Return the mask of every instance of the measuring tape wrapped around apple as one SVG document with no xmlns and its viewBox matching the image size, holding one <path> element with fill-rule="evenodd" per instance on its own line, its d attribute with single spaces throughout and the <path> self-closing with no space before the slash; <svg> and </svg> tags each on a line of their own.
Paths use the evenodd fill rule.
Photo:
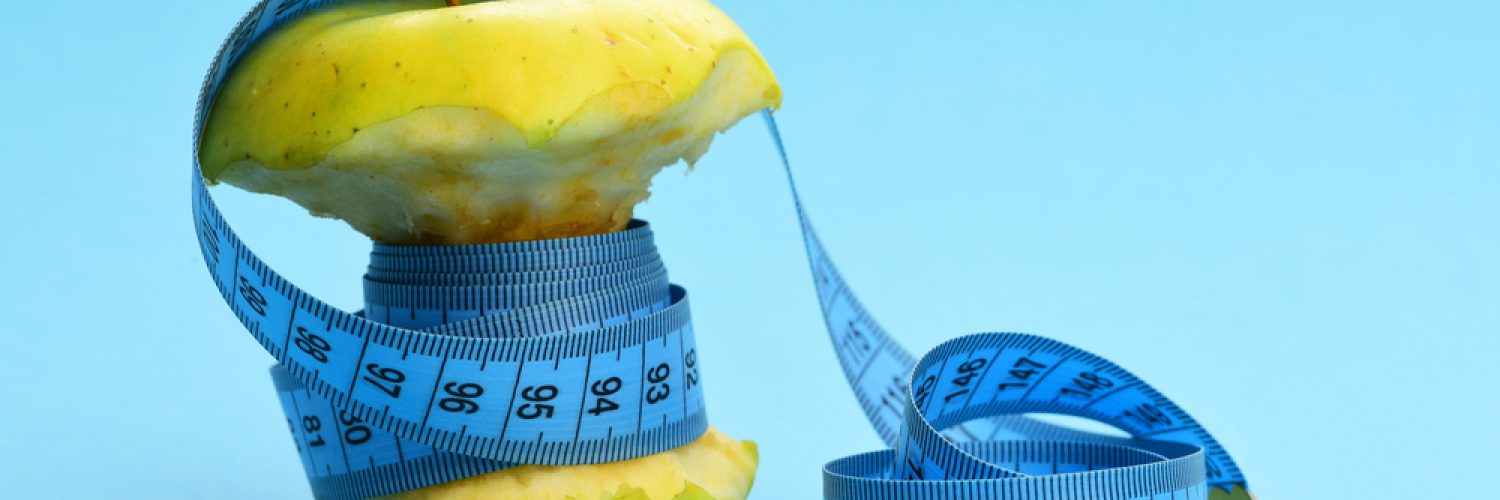
<svg viewBox="0 0 1500 500">
<path fill-rule="evenodd" d="M 213 202 L 199 162 L 205 124 L 231 69 L 261 40 L 288 23 L 338 1 L 266 0 L 248 14 L 222 47 L 203 85 L 194 132 L 193 209 L 201 249 L 216 286 L 249 332 L 278 362 L 271 372 L 315 496 L 336 499 L 389 495 L 526 464 L 566 465 L 614 462 L 679 448 L 702 436 L 707 428 L 702 379 L 685 290 L 670 283 L 647 224 L 639 221 L 603 234 L 502 243 L 436 246 L 375 244 L 365 282 L 365 309 L 358 314 L 341 311 L 300 290 L 259 259 L 234 233 Z M 916 359 L 876 324 L 841 278 L 804 212 L 775 120 L 763 112 L 791 186 L 827 330 L 858 402 L 890 449 L 836 460 L 824 468 L 826 498 L 1187 499 L 1247 495 L 1245 479 L 1226 451 L 1180 407 L 1128 372 L 1103 358 L 1045 338 L 1015 333 L 985 333 L 957 337 Z M 1130 438 L 1105 436 L 1041 422 L 1023 413 L 1056 413 L 1093 419 L 1127 431 Z"/>
</svg>

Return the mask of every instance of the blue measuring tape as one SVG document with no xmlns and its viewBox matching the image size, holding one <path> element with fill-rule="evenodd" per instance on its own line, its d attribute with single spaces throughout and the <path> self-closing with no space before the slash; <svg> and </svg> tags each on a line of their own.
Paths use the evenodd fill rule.
<svg viewBox="0 0 1500 500">
<path fill-rule="evenodd" d="M 867 312 L 837 270 L 813 228 L 797 190 L 785 146 L 773 117 L 766 111 L 764 116 L 789 182 L 827 330 L 845 374 L 865 414 L 891 450 L 858 455 L 829 463 L 824 470 L 824 495 L 831 499 L 947 498 L 1048 499 L 1203 499 L 1210 493 L 1247 495 L 1247 482 L 1229 455 L 1207 431 L 1174 403 L 1124 369 L 1100 357 L 1050 339 L 1019 333 L 983 333 L 963 336 L 941 344 L 918 360 L 899 345 Z M 1028 417 L 1024 413 L 1049 413 L 1081 417 L 1112 425 L 1131 434 L 1127 439 L 1072 429 Z"/>
<path fill-rule="evenodd" d="M 347 0 L 263 0 L 243 19 L 218 53 L 201 90 L 194 133 L 193 209 L 201 250 L 217 288 L 253 337 L 277 360 L 272 377 L 315 496 L 334 500 L 391 494 L 523 464 L 569 465 L 615 461 L 657 453 L 684 445 L 707 430 L 701 380 L 685 290 L 670 283 L 646 222 L 634 221 L 623 231 L 604 235 L 506 244 L 439 247 L 374 246 L 365 280 L 365 309 L 358 314 L 341 311 L 304 292 L 268 267 L 236 235 L 219 212 L 197 167 L 197 143 L 214 98 L 230 68 L 264 35 L 313 9 Z M 1076 499 L 1203 499 L 1214 493 L 1244 495 L 1246 481 L 1223 447 L 1178 406 L 1123 369 L 1097 356 L 1045 338 L 1015 333 L 984 333 L 957 338 L 916 359 L 879 327 L 853 295 L 819 242 L 801 202 L 775 120 L 764 113 L 791 187 L 823 314 L 840 363 L 867 417 L 890 449 L 841 459 L 826 465 L 824 496 L 833 499 L 935 498 Z M 1089 418 L 1126 430 L 1132 438 L 1106 436 L 1042 422 L 1023 413 L 1055 413 Z"/>
</svg>

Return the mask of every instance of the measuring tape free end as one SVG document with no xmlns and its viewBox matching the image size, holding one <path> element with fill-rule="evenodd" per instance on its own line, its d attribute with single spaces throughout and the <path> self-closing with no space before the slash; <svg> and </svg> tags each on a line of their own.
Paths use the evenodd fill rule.
<svg viewBox="0 0 1500 500">
<path fill-rule="evenodd" d="M 1134 375 L 1106 359 L 1043 337 L 1012 333 L 981 333 L 946 341 L 919 359 L 894 340 L 871 316 L 842 277 L 816 233 L 795 184 L 787 149 L 770 111 L 763 113 L 791 189 L 823 316 L 838 359 L 862 409 L 891 451 L 857 455 L 829 463 L 824 469 L 826 499 L 933 498 L 1081 499 L 1236 498 L 1248 496 L 1245 478 L 1223 447 L 1180 407 Z M 1092 419 L 1131 434 L 1129 440 L 1093 434 L 1028 418 L 1026 413 L 1052 413 Z"/>
</svg>

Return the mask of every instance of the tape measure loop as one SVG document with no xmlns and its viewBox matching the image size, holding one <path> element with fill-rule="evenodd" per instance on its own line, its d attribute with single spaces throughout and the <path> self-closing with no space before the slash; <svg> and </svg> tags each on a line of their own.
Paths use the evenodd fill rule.
<svg viewBox="0 0 1500 500">
<path fill-rule="evenodd" d="M 195 184 L 194 204 L 205 261 L 230 307 L 258 341 L 281 362 L 285 380 L 277 384 L 308 473 L 320 497 L 349 498 L 390 493 L 519 463 L 570 464 L 615 461 L 661 452 L 688 443 L 707 429 L 686 291 L 668 284 L 662 264 L 642 259 L 656 254 L 644 225 L 637 223 L 629 237 L 579 239 L 576 253 L 596 255 L 561 259 L 588 265 L 583 268 L 517 272 L 492 266 L 513 262 L 537 264 L 539 259 L 480 258 L 496 278 L 471 277 L 424 260 L 487 255 L 479 252 L 401 250 L 403 262 L 420 272 L 392 272 L 381 286 L 407 287 L 405 294 L 370 293 L 366 317 L 344 313 L 299 290 L 262 263 L 224 223 L 200 179 Z M 575 250 L 570 241 L 554 241 L 519 252 L 504 246 L 487 246 L 499 256 L 539 251 L 551 256 Z M 369 320 L 395 316 L 396 310 L 406 313 L 408 328 L 383 325 Z M 631 251 L 603 251 L 600 242 L 631 242 Z M 454 279 L 428 280 L 432 275 L 449 275 Z M 505 285 L 471 286 L 489 280 Z"/>
<path fill-rule="evenodd" d="M 1013 463 L 1017 469 L 1031 469 L 1032 474 L 1003 478 L 981 479 L 903 480 L 889 478 L 888 473 L 897 458 L 895 450 L 865 453 L 833 461 L 824 467 L 824 497 L 839 499 L 944 498 L 983 498 L 1041 500 L 1167 498 L 1207 498 L 1201 453 L 1191 452 L 1175 459 L 1167 459 L 1153 452 L 1134 447 L 1095 443 L 1035 441 L 997 441 L 963 445 L 965 452 L 998 463 Z M 1062 470 L 1050 469 L 1060 465 Z"/>
<path fill-rule="evenodd" d="M 1215 439 L 1176 404 L 1126 370 L 1096 355 L 1043 337 L 1013 333 L 982 333 L 946 341 L 918 359 L 905 350 L 871 317 L 839 273 L 816 234 L 797 189 L 784 142 L 774 119 L 768 110 L 763 113 L 792 192 L 821 309 L 838 358 L 866 416 L 892 450 L 835 461 L 825 467 L 825 498 L 1147 498 L 1164 493 L 1173 498 L 1206 498 L 1209 486 L 1229 490 L 1246 484 L 1236 465 Z M 1136 439 L 1109 437 L 1041 422 L 1021 414 L 1028 412 L 1056 413 L 1093 419 L 1130 432 Z M 1024 439 L 1022 446 L 1049 472 L 1039 475 L 1023 462 L 991 457 L 998 435 Z M 1083 449 L 1114 453 L 1104 469 L 1061 474 L 1056 471 L 1069 469 L 1069 454 Z"/>
</svg>

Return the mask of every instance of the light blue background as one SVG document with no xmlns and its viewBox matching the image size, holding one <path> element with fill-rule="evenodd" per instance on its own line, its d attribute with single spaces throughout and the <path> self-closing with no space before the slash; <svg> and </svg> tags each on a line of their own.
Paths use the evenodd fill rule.
<svg viewBox="0 0 1500 500">
<path fill-rule="evenodd" d="M 783 124 L 811 210 L 830 249 L 879 319 L 918 352 L 960 333 L 1000 329 L 1042 333 L 1100 353 L 1132 369 L 1191 410 L 1234 454 L 1263 499 L 1486 497 L 1496 466 L 1500 305 L 1500 3 L 1387 1 L 899 2 L 724 1 L 722 6 L 756 39 L 785 86 Z M 0 496 L 15 498 L 298 498 L 308 493 L 264 370 L 270 361 L 223 307 L 203 269 L 189 218 L 188 170 L 191 117 L 201 74 L 247 1 L 11 2 L 0 22 L 0 207 L 0 333 Z M 725 136 L 691 176 L 678 167 L 663 174 L 641 215 L 653 221 L 675 280 L 692 288 L 713 420 L 726 431 L 761 443 L 758 499 L 817 496 L 822 462 L 879 446 L 844 385 L 819 319 L 789 199 L 764 130 L 752 119 Z M 243 236 L 276 267 L 332 303 L 356 308 L 367 242 L 338 222 L 313 219 L 286 201 L 216 190 Z"/>
</svg>

